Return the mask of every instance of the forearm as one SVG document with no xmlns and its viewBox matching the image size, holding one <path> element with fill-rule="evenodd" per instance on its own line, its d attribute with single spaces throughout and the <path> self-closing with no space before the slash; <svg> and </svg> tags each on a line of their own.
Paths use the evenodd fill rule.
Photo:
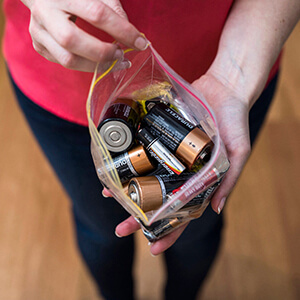
<svg viewBox="0 0 300 300">
<path fill-rule="evenodd" d="M 300 0 L 237 0 L 234 4 L 225 25 L 221 38 L 217 55 L 215 60 L 208 72 L 213 74 L 219 80 L 230 88 L 234 89 L 237 94 L 251 107 L 262 91 L 266 83 L 269 73 L 281 50 L 283 45 L 299 19 L 300 15 Z"/>
</svg>

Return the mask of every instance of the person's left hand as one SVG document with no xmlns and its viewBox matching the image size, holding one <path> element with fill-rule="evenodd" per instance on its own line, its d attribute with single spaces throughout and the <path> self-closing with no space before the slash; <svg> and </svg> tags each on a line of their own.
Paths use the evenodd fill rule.
<svg viewBox="0 0 300 300">
<path fill-rule="evenodd" d="M 221 137 L 225 145 L 231 165 L 231 166 L 220 186 L 211 201 L 211 205 L 214 211 L 219 214 L 223 208 L 226 199 L 235 185 L 246 162 L 251 150 L 250 144 L 248 118 L 250 108 L 247 100 L 243 98 L 243 91 L 237 89 L 223 78 L 209 72 L 197 80 L 192 84 L 195 88 L 200 90 L 214 111 L 217 119 Z M 150 250 L 153 255 L 158 255 L 173 245 L 182 233 L 189 223 L 187 223 L 152 244 Z M 133 217 L 130 217 L 116 227 L 116 232 L 117 236 L 126 236 L 140 229 L 140 225 L 135 221 Z M 105 189 L 102 194 L 109 196 L 109 192 Z"/>
</svg>

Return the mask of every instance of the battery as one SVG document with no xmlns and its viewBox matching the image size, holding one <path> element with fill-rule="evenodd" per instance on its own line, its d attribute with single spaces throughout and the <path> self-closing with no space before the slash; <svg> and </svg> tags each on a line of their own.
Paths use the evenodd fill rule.
<svg viewBox="0 0 300 300">
<path fill-rule="evenodd" d="M 190 169 L 197 160 L 204 164 L 210 159 L 211 152 L 213 147 L 213 143 L 205 132 L 200 129 L 199 126 L 193 124 L 164 103 L 158 103 L 153 105 L 147 115 L 143 118 L 142 125 L 155 137 L 159 137 L 161 142 L 167 147 Z"/>
<path fill-rule="evenodd" d="M 142 145 L 138 145 L 140 146 L 135 147 L 127 152 L 124 153 L 114 158 L 113 157 L 113 162 L 122 183 L 126 182 L 131 178 L 135 176 L 140 176 L 150 172 L 155 168 L 147 153 Z"/>
<path fill-rule="evenodd" d="M 169 174 L 174 175 L 174 174 L 179 175 L 187 168 L 176 158 L 176 156 L 172 153 L 160 142 L 159 138 L 155 138 L 144 128 L 140 128 L 137 135 L 137 140 L 143 145 L 150 154 L 153 157 L 162 165 Z"/>
<path fill-rule="evenodd" d="M 128 187 L 128 194 L 131 199 L 145 212 L 158 209 L 161 205 L 168 201 L 168 197 L 176 193 L 179 187 L 183 185 L 192 175 L 190 174 L 184 174 L 183 176 L 177 177 L 178 176 L 162 175 L 148 176 L 132 178 L 129 182 Z M 201 205 L 209 196 L 212 192 L 212 190 L 208 191 L 205 191 L 195 197 L 184 206 L 185 208 L 197 205 Z"/>
<path fill-rule="evenodd" d="M 122 189 L 124 193 L 128 196 L 128 182 L 127 182 L 123 184 L 122 185 Z"/>
<path fill-rule="evenodd" d="M 158 180 L 155 176 L 145 176 L 143 177 L 139 177 L 133 178 L 129 181 L 128 188 L 128 196 L 145 212 L 157 209 L 160 207 L 163 201 L 163 193 Z"/>
<path fill-rule="evenodd" d="M 153 99 L 141 100 L 137 100 L 137 101 L 139 104 L 140 110 L 140 114 L 141 118 L 143 118 L 155 104 L 161 103 L 161 102 L 169 106 L 171 105 L 165 102 L 160 98 L 151 98 Z"/>
<path fill-rule="evenodd" d="M 116 153 L 125 151 L 129 149 L 133 142 L 139 122 L 139 110 L 137 102 L 131 99 L 123 98 L 118 98 L 110 105 L 105 113 L 99 126 L 99 132 L 104 141 L 106 146 L 109 151 Z"/>
<path fill-rule="evenodd" d="M 146 226 L 142 223 L 144 227 L 146 230 L 142 229 L 144 234 L 150 242 L 153 242 L 161 238 L 166 235 L 172 231 L 176 228 L 186 223 L 182 218 L 172 218 L 168 219 L 164 219 L 156 222 L 149 226 Z"/>
</svg>

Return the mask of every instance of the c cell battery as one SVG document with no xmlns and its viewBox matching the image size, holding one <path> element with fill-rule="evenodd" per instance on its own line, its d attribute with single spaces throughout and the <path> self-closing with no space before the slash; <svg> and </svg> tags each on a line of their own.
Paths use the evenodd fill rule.
<svg viewBox="0 0 300 300">
<path fill-rule="evenodd" d="M 142 124 L 154 137 L 159 137 L 161 142 L 167 147 L 168 147 L 190 170 L 197 160 L 204 164 L 209 160 L 213 146 L 213 143 L 206 133 L 183 117 L 170 107 L 162 103 L 159 103 L 154 105 L 143 119 Z"/>
<path fill-rule="evenodd" d="M 148 173 L 154 170 L 155 166 L 142 145 L 139 145 L 124 153 L 114 158 L 113 157 L 113 162 L 122 183 L 127 181 L 131 178 L 136 176 L 140 176 Z"/>
<path fill-rule="evenodd" d="M 132 99 L 118 98 L 110 105 L 105 113 L 99 126 L 99 132 L 105 143 L 107 148 L 111 152 L 116 153 L 125 151 L 129 149 L 133 143 L 136 132 L 139 122 L 139 112 L 138 103 Z"/>
</svg>

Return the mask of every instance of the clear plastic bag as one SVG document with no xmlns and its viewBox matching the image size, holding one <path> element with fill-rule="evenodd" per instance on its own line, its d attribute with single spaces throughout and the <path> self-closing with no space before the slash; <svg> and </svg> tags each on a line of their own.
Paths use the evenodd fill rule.
<svg viewBox="0 0 300 300">
<path fill-rule="evenodd" d="M 221 140 L 214 114 L 203 96 L 169 67 L 149 43 L 149 47 L 144 51 L 137 51 L 130 49 L 124 49 L 124 57 L 114 62 L 104 71 L 97 66 L 87 102 L 87 113 L 91 138 L 91 151 L 99 179 L 108 188 L 115 199 L 140 223 L 146 237 L 151 241 L 157 240 L 190 220 L 200 217 L 229 167 L 229 163 L 224 146 Z M 136 202 L 136 192 L 128 194 L 128 187 L 124 183 L 128 178 L 122 177 L 116 162 L 129 157 L 126 151 L 137 144 L 136 139 L 136 134 L 144 133 L 138 129 L 146 125 L 147 130 L 154 136 L 156 141 L 162 141 L 162 147 L 167 148 L 164 159 L 161 155 L 160 160 L 167 160 L 174 156 L 182 163 L 184 171 L 177 167 L 164 166 L 159 162 L 157 168 L 140 177 L 135 175 L 131 181 L 138 181 L 144 189 L 154 202 L 158 199 L 155 195 L 157 191 L 165 195 L 151 208 L 141 205 L 143 193 L 139 196 L 140 200 Z M 185 148 L 179 156 L 172 149 L 163 139 L 168 133 L 155 131 L 168 130 L 164 117 L 155 115 L 153 106 L 160 114 L 162 110 L 184 126 L 190 126 L 198 132 L 204 132 L 211 142 L 209 155 L 199 164 L 185 158 Z M 107 138 L 113 142 L 121 140 L 120 132 L 114 130 L 115 126 L 121 126 L 122 136 L 124 127 L 122 122 L 126 124 L 125 140 L 130 136 L 133 140 L 125 145 L 126 149 L 116 152 L 108 145 Z M 123 109 L 123 114 L 126 109 L 134 114 L 128 119 L 116 121 L 116 118 L 108 118 L 110 109 L 118 107 L 117 114 Z M 133 104 L 138 103 L 139 110 L 138 117 L 134 113 L 135 107 L 127 103 L 128 98 Z M 153 162 L 153 157 L 161 150 L 157 149 L 146 156 Z M 164 186 L 164 181 L 168 187 L 175 185 L 172 191 Z M 171 169 L 177 174 L 167 174 Z M 150 121 L 146 124 L 145 119 L 145 114 Z M 149 146 L 141 143 L 151 152 Z M 181 148 L 188 146 L 185 139 L 185 143 Z M 134 127 L 131 121 L 138 123 Z M 131 118 L 130 126 L 126 123 Z M 107 124 L 108 119 L 113 122 Z M 142 119 L 142 124 L 137 120 Z"/>
</svg>

